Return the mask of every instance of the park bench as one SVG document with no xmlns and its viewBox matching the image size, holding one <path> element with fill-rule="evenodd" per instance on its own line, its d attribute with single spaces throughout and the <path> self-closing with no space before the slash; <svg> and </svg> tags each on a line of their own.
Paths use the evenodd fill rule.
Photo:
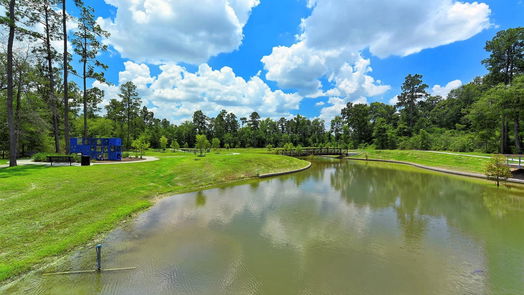
<svg viewBox="0 0 524 295">
<path fill-rule="evenodd" d="M 74 157 L 70 156 L 47 156 L 47 160 L 51 163 L 51 167 L 53 164 L 53 162 L 58 163 L 67 163 L 67 161 L 70 165 L 71 166 L 74 161 Z"/>
</svg>

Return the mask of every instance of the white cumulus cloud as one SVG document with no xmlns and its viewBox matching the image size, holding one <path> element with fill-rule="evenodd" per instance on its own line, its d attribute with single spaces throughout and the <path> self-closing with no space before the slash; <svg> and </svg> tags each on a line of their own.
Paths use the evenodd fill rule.
<svg viewBox="0 0 524 295">
<path fill-rule="evenodd" d="M 491 11 L 487 4 L 476 2 L 467 2 L 452 0 L 430 0 L 418 1 L 396 0 L 317 0 L 308 2 L 313 9 L 312 14 L 307 18 L 303 20 L 301 25 L 303 30 L 300 39 L 305 40 L 308 47 L 331 50 L 335 48 L 348 48 L 356 51 L 368 48 L 373 55 L 380 57 L 386 57 L 392 55 L 404 56 L 419 52 L 424 49 L 436 47 L 454 42 L 468 39 L 490 26 L 489 16 Z"/>
<path fill-rule="evenodd" d="M 448 83 L 448 84 L 444 86 L 438 85 L 433 86 L 432 89 L 431 94 L 435 96 L 440 96 L 445 99 L 451 91 L 460 87 L 464 84 L 459 80 L 455 80 Z"/>
<path fill-rule="evenodd" d="M 237 76 L 230 67 L 224 67 L 219 70 L 214 70 L 206 64 L 201 64 L 195 73 L 188 72 L 184 67 L 174 64 L 168 64 L 160 66 L 160 73 L 156 76 L 151 76 L 149 68 L 146 64 L 139 64 L 129 61 L 125 63 L 125 70 L 119 73 L 119 84 L 131 81 L 135 83 L 145 105 L 151 106 L 156 115 L 162 118 L 167 118 L 175 122 L 179 122 L 190 118 L 195 111 L 201 110 L 207 115 L 214 116 L 223 109 L 233 112 L 239 117 L 248 116 L 251 112 L 256 111 L 262 116 L 275 118 L 282 116 L 287 117 L 291 115 L 290 111 L 297 110 L 302 99 L 301 95 L 286 93 L 280 90 L 273 91 L 260 77 L 255 76 L 247 80 Z M 118 86 L 112 86 L 96 82 L 96 86 L 106 92 L 105 104 L 112 98 L 117 98 Z"/>
<path fill-rule="evenodd" d="M 102 27 L 111 33 L 111 37 L 107 41 L 124 57 L 135 61 L 159 64 L 163 63 L 182 62 L 193 64 L 199 64 L 220 53 L 231 52 L 237 49 L 241 44 L 243 37 L 243 27 L 247 22 L 252 9 L 259 4 L 259 0 L 200 0 L 196 2 L 191 0 L 105 0 L 105 2 L 117 8 L 117 13 L 115 19 L 101 18 L 97 19 Z"/>
<path fill-rule="evenodd" d="M 279 87 L 287 89 L 297 89 L 301 95 L 310 97 L 327 96 L 339 96 L 348 97 L 371 96 L 380 95 L 391 88 L 368 75 L 372 70 L 369 59 L 365 59 L 357 52 L 352 52 L 342 48 L 331 50 L 318 50 L 307 47 L 305 43 L 301 41 L 289 47 L 282 46 L 274 48 L 271 54 L 262 58 L 263 66 L 267 70 L 266 79 L 278 82 Z M 324 93 L 321 80 L 324 76 L 329 82 L 335 84 L 333 88 Z"/>
<path fill-rule="evenodd" d="M 331 97 L 326 106 L 321 111 L 321 117 L 330 118 L 347 101 L 382 95 L 388 91 L 391 87 L 372 77 L 372 68 L 369 59 L 363 58 L 361 52 L 368 49 L 372 55 L 383 58 L 393 55 L 406 56 L 428 49 L 468 39 L 491 26 L 490 19 L 491 10 L 487 4 L 479 2 L 468 2 L 453 0 L 427 0 L 423 1 L 401 0 L 308 0 L 307 4 L 312 10 L 311 15 L 301 21 L 301 31 L 294 45 L 274 47 L 271 54 L 262 58 L 267 79 L 274 81 L 282 88 L 295 89 L 302 95 L 310 97 L 327 96 Z M 435 89 L 441 93 L 447 93 L 449 87 L 457 86 L 455 82 L 450 85 Z M 389 103 L 395 103 L 394 98 Z"/>
</svg>

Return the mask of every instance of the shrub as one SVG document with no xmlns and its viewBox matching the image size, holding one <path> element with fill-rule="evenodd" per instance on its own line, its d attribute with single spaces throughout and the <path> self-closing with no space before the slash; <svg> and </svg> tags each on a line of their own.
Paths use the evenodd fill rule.
<svg viewBox="0 0 524 295">
<path fill-rule="evenodd" d="M 200 156 L 204 156 L 204 154 L 210 146 L 211 145 L 207 139 L 208 138 L 204 135 L 196 135 L 196 151 L 197 149 L 200 153 Z"/>
<path fill-rule="evenodd" d="M 168 141 L 167 137 L 163 136 L 162 136 L 159 141 L 161 149 L 163 150 L 161 151 L 165 151 L 165 150 L 167 147 Z"/>
<path fill-rule="evenodd" d="M 485 169 L 485 173 L 488 178 L 496 181 L 497 187 L 499 186 L 500 181 L 504 181 L 512 176 L 509 166 L 506 165 L 506 158 L 502 155 L 494 155 L 491 159 L 487 164 Z"/>
<path fill-rule="evenodd" d="M 132 146 L 135 150 L 138 157 L 139 155 L 141 159 L 142 159 L 145 152 L 149 147 L 150 145 L 149 141 L 146 135 L 145 134 L 141 134 L 137 139 L 132 142 Z"/>
<path fill-rule="evenodd" d="M 122 158 L 129 158 L 130 154 L 129 152 L 123 152 L 122 154 Z"/>
<path fill-rule="evenodd" d="M 211 143 L 212 147 L 215 151 L 216 152 L 218 152 L 218 150 L 220 147 L 220 140 L 217 138 L 213 138 Z"/>
<path fill-rule="evenodd" d="M 173 139 L 171 145 L 171 150 L 172 148 L 174 152 L 175 151 L 181 148 L 180 147 L 180 146 L 177 140 L 175 139 Z"/>
</svg>

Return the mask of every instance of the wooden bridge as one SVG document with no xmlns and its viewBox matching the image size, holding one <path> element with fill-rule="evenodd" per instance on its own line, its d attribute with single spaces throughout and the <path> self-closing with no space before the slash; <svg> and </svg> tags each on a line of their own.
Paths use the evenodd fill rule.
<svg viewBox="0 0 524 295">
<path fill-rule="evenodd" d="M 295 149 L 289 150 L 284 150 L 282 149 L 277 151 L 278 154 L 283 155 L 297 157 L 317 155 L 328 155 L 343 156 L 347 156 L 350 154 L 348 149 L 342 148 L 304 148 L 299 150 Z"/>
</svg>

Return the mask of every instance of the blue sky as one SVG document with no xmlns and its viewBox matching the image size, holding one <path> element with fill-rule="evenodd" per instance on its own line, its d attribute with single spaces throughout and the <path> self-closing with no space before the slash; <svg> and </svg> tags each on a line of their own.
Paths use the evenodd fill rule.
<svg viewBox="0 0 524 295">
<path fill-rule="evenodd" d="M 100 23 L 113 34 L 109 39 L 110 51 L 101 57 L 110 66 L 105 76 L 113 85 L 93 84 L 106 92 L 106 101 L 116 96 L 119 84 L 131 79 L 137 84 L 145 104 L 159 116 L 178 122 L 188 118 L 193 111 L 201 109 L 210 116 L 215 114 L 222 108 L 233 111 L 241 116 L 257 110 L 264 116 L 279 117 L 297 114 L 329 120 L 349 101 L 367 103 L 377 101 L 388 103 L 398 92 L 405 76 L 410 73 L 421 73 L 432 91 L 436 84 L 435 94 L 446 94 L 449 90 L 486 73 L 480 61 L 488 55 L 483 48 L 486 41 L 490 39 L 500 30 L 524 25 L 524 3 L 520 0 L 484 0 L 480 1 L 430 0 L 423 4 L 419 1 L 381 0 L 359 1 L 353 0 L 138 0 L 106 0 L 93 2 Z"/>
</svg>

